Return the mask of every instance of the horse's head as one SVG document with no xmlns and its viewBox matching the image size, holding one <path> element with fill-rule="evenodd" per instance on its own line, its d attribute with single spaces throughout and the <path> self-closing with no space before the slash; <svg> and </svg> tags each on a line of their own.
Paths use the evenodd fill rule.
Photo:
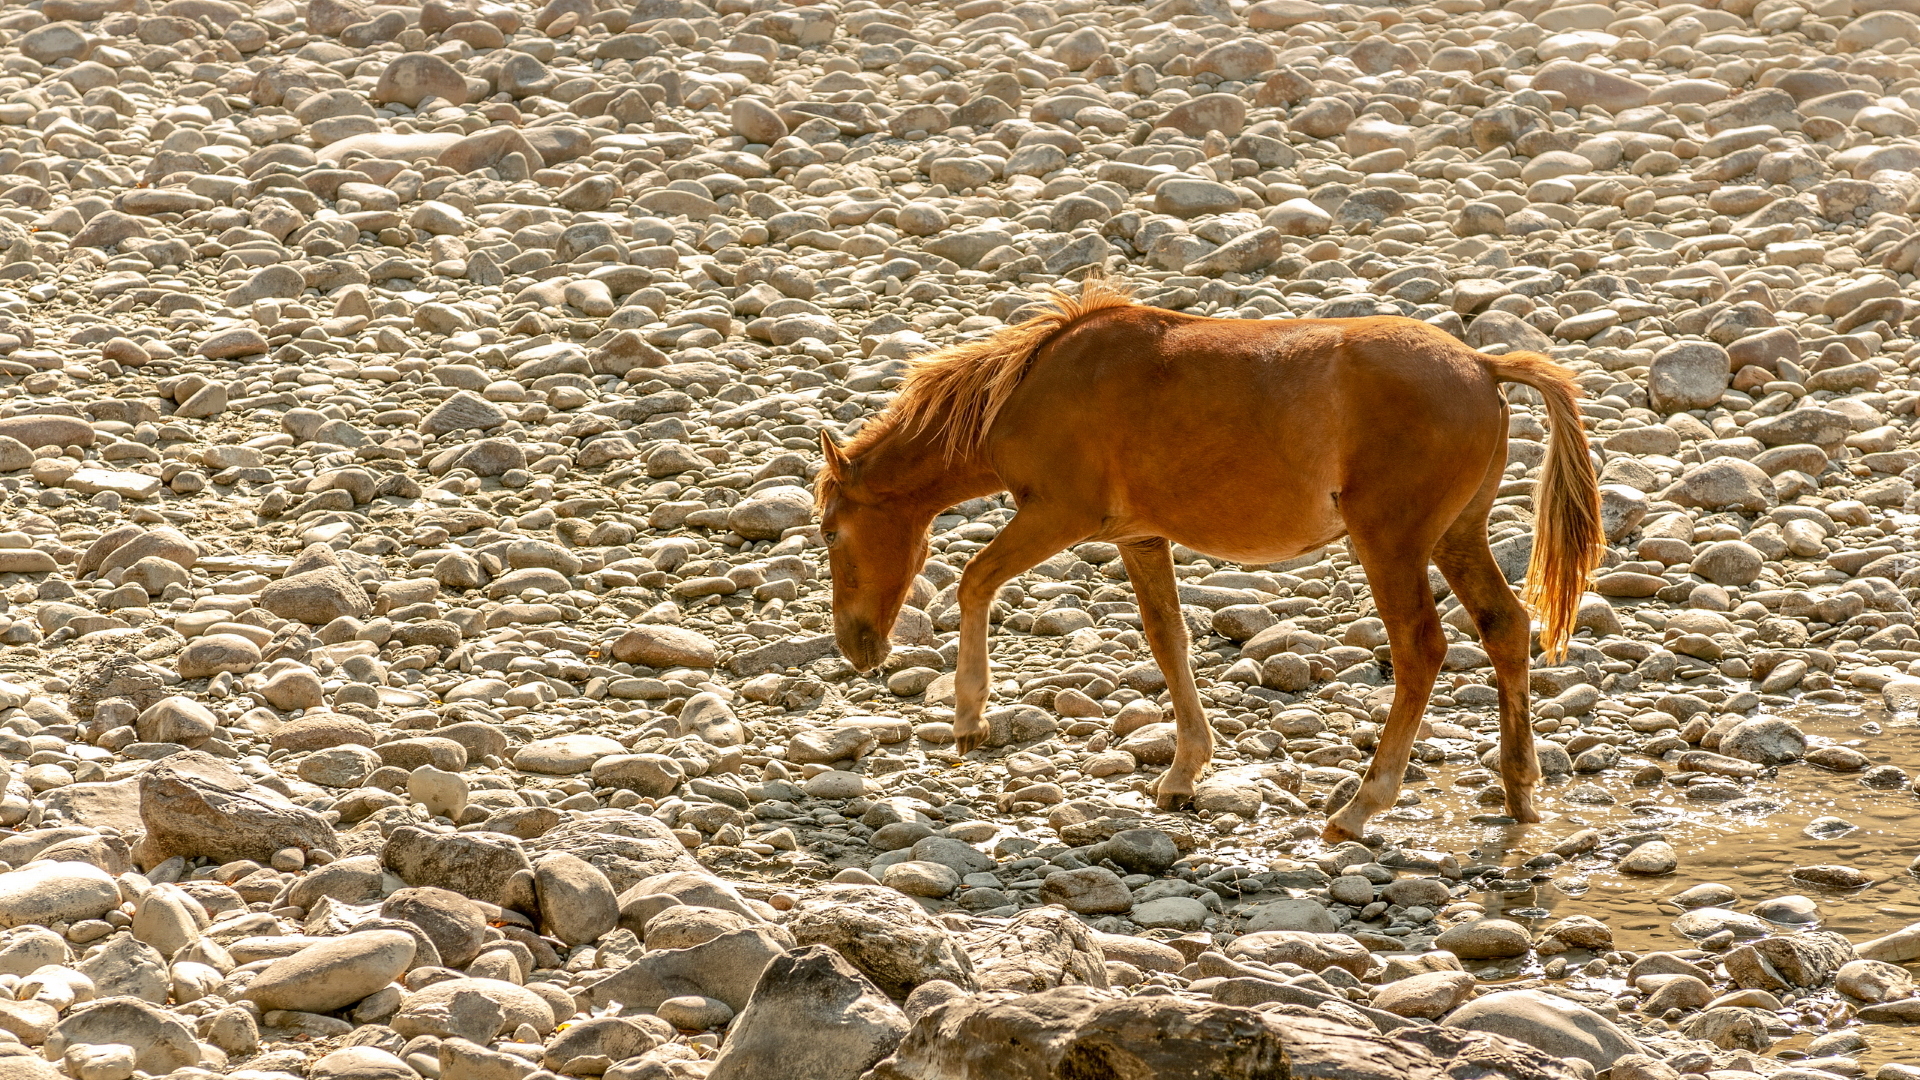
<svg viewBox="0 0 1920 1080">
<path fill-rule="evenodd" d="M 828 549 L 833 588 L 832 597 L 836 641 L 843 656 L 862 673 L 877 668 L 888 657 L 894 623 L 928 554 L 927 523 L 917 509 L 869 490 L 861 481 L 859 462 L 850 459 L 825 431 L 821 433 L 825 461 L 816 490 L 823 538 Z"/>
</svg>

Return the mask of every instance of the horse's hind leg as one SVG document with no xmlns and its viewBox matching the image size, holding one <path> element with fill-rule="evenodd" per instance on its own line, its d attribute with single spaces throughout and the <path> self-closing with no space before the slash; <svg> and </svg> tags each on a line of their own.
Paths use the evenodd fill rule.
<svg viewBox="0 0 1920 1080">
<path fill-rule="evenodd" d="M 1486 512 L 1499 478 L 1496 472 L 1482 493 L 1460 516 L 1435 549 L 1434 559 L 1462 604 L 1473 619 L 1496 676 L 1500 727 L 1500 761 L 1508 814 L 1520 822 L 1538 822 L 1539 816 L 1533 805 L 1533 792 L 1540 775 L 1529 720 L 1529 618 L 1489 551 L 1485 527 Z"/>
<path fill-rule="evenodd" d="M 1070 520 L 1043 507 L 1027 505 L 967 564 L 956 596 L 962 613 L 955 681 L 955 748 L 961 755 L 984 746 L 989 731 L 983 715 L 989 691 L 988 630 L 990 607 L 1003 583 L 1071 544 L 1090 535 L 1095 525 L 1075 519 Z"/>
<path fill-rule="evenodd" d="M 1197 690 L 1189 656 L 1190 640 L 1180 608 L 1169 543 L 1163 537 L 1118 545 L 1135 592 L 1145 635 L 1168 686 L 1176 719 L 1176 751 L 1173 763 L 1156 784 L 1156 801 L 1163 809 L 1174 809 L 1190 801 L 1196 783 L 1213 753 L 1213 738 Z"/>
<path fill-rule="evenodd" d="M 1387 630 L 1395 680 L 1395 695 L 1388 720 L 1363 781 L 1353 799 L 1330 815 L 1322 836 L 1329 841 L 1358 840 L 1371 816 L 1395 805 L 1424 710 L 1445 655 L 1446 643 L 1427 579 L 1428 547 L 1404 535 L 1375 540 L 1348 516 L 1351 542 L 1366 572 L 1374 602 Z"/>
</svg>

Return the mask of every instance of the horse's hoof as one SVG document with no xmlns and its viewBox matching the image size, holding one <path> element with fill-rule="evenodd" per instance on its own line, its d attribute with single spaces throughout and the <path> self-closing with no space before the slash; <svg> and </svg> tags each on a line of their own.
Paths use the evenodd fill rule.
<svg viewBox="0 0 1920 1080">
<path fill-rule="evenodd" d="M 1541 816 L 1537 809 L 1531 791 L 1517 798 L 1510 795 L 1506 801 L 1507 816 L 1522 824 L 1535 824 L 1541 822 Z"/>
<path fill-rule="evenodd" d="M 983 730 L 976 733 L 963 733 L 956 731 L 954 739 L 954 747 L 957 754 L 963 756 L 973 751 L 980 749 L 985 745 L 989 732 Z"/>
<path fill-rule="evenodd" d="M 1321 832 L 1321 839 L 1330 844 L 1335 844 L 1359 840 L 1361 835 L 1330 819 Z"/>
<path fill-rule="evenodd" d="M 1193 796 L 1191 792 L 1182 793 L 1178 792 L 1156 791 L 1154 796 L 1156 805 L 1159 809 L 1167 811 L 1177 811 L 1190 808 Z"/>
</svg>

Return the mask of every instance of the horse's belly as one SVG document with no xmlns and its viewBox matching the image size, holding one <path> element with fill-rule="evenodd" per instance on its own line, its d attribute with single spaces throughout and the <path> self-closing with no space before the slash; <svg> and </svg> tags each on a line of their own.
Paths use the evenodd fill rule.
<svg viewBox="0 0 1920 1080">
<path fill-rule="evenodd" d="M 1142 522 L 1144 534 L 1159 535 L 1206 555 L 1252 565 L 1277 562 L 1311 552 L 1345 536 L 1347 529 L 1332 493 L 1314 499 L 1247 503 L 1208 512 L 1177 512 L 1152 522 Z"/>
<path fill-rule="evenodd" d="M 1248 565 L 1258 565 L 1283 561 L 1318 550 L 1346 535 L 1345 527 L 1340 526 L 1312 533 L 1297 533 L 1282 537 L 1275 537 L 1264 543 L 1245 543 L 1238 537 L 1215 538 L 1198 536 L 1190 540 L 1175 535 L 1171 539 L 1205 555 Z"/>
</svg>

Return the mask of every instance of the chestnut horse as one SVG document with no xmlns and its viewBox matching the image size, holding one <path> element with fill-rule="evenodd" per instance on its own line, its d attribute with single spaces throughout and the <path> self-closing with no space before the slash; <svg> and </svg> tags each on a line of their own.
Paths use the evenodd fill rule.
<svg viewBox="0 0 1920 1080">
<path fill-rule="evenodd" d="M 1413 742 L 1447 648 L 1426 569 L 1436 563 L 1473 620 L 1497 677 L 1503 787 L 1510 816 L 1538 822 L 1531 794 L 1539 776 L 1528 715 L 1529 617 L 1490 553 L 1485 524 L 1507 466 L 1508 408 L 1498 383 L 1532 386 L 1544 399 L 1552 434 L 1535 493 L 1535 539 L 1524 597 L 1541 619 L 1540 644 L 1549 658 L 1563 653 L 1602 540 L 1597 486 L 1570 374 L 1538 353 L 1479 354 L 1433 326 L 1401 317 L 1312 320 L 1215 320 L 1135 304 L 1124 287 L 1095 278 L 1075 298 L 1053 292 L 1051 310 L 982 339 L 944 348 L 919 361 L 891 406 L 843 448 L 825 434 L 817 495 L 831 567 L 836 642 L 857 670 L 872 671 L 888 656 L 892 626 L 928 553 L 929 524 L 946 507 L 1007 490 L 1019 512 L 966 566 L 957 593 L 961 612 L 954 735 L 962 754 L 985 743 L 989 607 L 1003 583 L 1070 545 L 1095 540 L 1116 543 L 1135 590 L 1144 632 L 1167 684 L 1176 721 L 1177 755 L 1153 791 L 1165 809 L 1186 804 L 1214 748 L 1191 668 L 1169 542 L 1246 565 L 1280 562 L 1347 536 L 1385 625 L 1398 692 L 1365 779 L 1345 807 L 1329 807 L 1328 840 L 1360 837 L 1370 816 L 1395 805 Z"/>
</svg>

